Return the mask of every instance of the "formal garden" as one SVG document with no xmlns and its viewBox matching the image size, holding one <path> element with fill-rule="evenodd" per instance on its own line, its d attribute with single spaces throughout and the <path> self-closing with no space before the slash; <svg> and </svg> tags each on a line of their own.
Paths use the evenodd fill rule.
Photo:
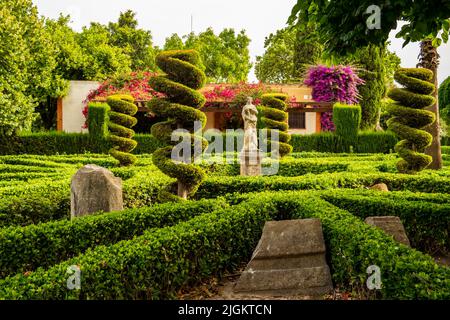
<svg viewBox="0 0 450 320">
<path fill-rule="evenodd" d="M 346 5 L 333 2 L 334 10 L 316 1 L 298 1 L 289 20 L 302 47 L 288 72 L 284 72 L 279 61 L 270 61 L 278 37 L 287 42 L 291 29 L 282 30 L 266 40 L 266 55 L 259 58 L 256 68 L 261 84 L 247 85 L 239 73 L 216 75 L 204 51 L 201 37 L 184 40 L 172 36 L 165 47 L 144 56 L 143 51 L 127 55 L 109 42 L 102 44 L 87 27 L 80 35 L 70 30 L 65 19 L 42 21 L 27 0 L 8 9 L 0 6 L 14 21 L 29 17 L 17 24 L 0 21 L 0 39 L 15 41 L 16 46 L 0 52 L 10 66 L 0 68 L 0 300 L 69 299 L 182 299 L 187 292 L 200 299 L 217 297 L 217 285 L 197 294 L 204 287 L 242 273 L 257 246 L 266 222 L 301 219 L 320 219 L 333 290 L 348 299 L 384 299 L 419 300 L 450 299 L 450 142 L 447 137 L 450 108 L 450 77 L 438 85 L 436 49 L 448 37 L 450 8 L 431 16 L 423 28 L 416 24 L 421 8 L 392 8 L 392 19 L 410 21 L 401 32 L 406 41 L 422 41 L 420 67 L 404 69 L 385 45 L 393 21 L 385 21 L 376 34 L 352 31 L 358 20 L 349 0 Z M 55 132 L 55 99 L 64 95 L 54 87 L 68 80 L 99 80 L 102 84 L 85 99 L 86 133 Z M 317 105 L 330 104 L 332 111 L 321 114 L 321 133 L 299 134 L 289 132 L 287 109 L 296 101 L 284 93 L 268 88 L 263 83 L 296 82 L 308 87 Z M 89 164 L 99 166 L 121 179 L 121 210 L 79 213 L 74 206 L 82 202 L 108 198 L 109 189 L 86 188 L 90 200 L 76 199 L 74 181 L 78 171 Z M 54 34 L 53 41 L 67 40 L 57 52 L 46 52 L 55 64 L 44 71 L 51 75 L 39 83 L 31 76 L 42 64 L 22 68 L 25 62 L 12 53 L 33 56 L 33 50 L 26 50 L 26 39 L 13 36 L 14 28 L 30 28 L 43 37 L 46 31 Z M 240 110 L 247 103 L 257 111 L 258 148 L 262 150 L 261 174 L 242 174 L 242 154 L 247 145 L 248 122 L 233 118 L 232 108 Z M 202 134 L 208 120 L 202 109 L 219 103 L 231 108 L 226 122 L 243 131 Z M 367 223 L 367 217 L 399 217 L 410 245 L 398 242 L 390 233 Z M 114 60 L 112 65 L 128 64 L 129 68 L 106 75 L 110 68 L 93 63 L 98 57 L 82 48 L 96 43 Z M 374 289 L 368 286 L 368 266 L 378 266 L 382 285 Z M 81 271 L 80 287 L 69 288 L 70 269 Z M 181 141 L 188 141 L 181 160 L 174 160 L 174 151 Z M 344 14 L 346 23 L 336 29 L 330 17 Z M 206 93 L 200 91 L 207 82 L 223 83 Z M 108 27 L 120 30 L 130 13 Z M 316 10 L 308 17 L 304 12 L 310 5 Z M 77 52 L 77 56 L 63 56 L 65 52 Z M 178 130 L 183 131 L 175 140 L 172 134 Z M 143 104 L 147 111 L 138 116 Z M 19 71 L 13 80 L 11 70 Z M 332 294 L 318 298 L 334 299 Z M 90 26 L 105 31 L 101 25 Z"/>
</svg>

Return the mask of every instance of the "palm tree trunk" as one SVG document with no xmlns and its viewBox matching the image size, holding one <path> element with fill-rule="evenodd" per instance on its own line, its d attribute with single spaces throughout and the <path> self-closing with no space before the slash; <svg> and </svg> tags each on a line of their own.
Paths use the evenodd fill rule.
<svg viewBox="0 0 450 320">
<path fill-rule="evenodd" d="M 439 113 L 438 98 L 438 86 L 437 73 L 439 62 L 439 55 L 437 51 L 437 48 L 432 45 L 432 40 L 427 39 L 421 42 L 420 47 L 421 48 L 419 56 L 420 61 L 417 66 L 432 70 L 434 75 L 433 80 L 436 89 L 433 95 L 436 99 L 436 103 L 427 109 L 435 114 L 436 118 L 436 121 L 425 129 L 428 132 L 433 136 L 432 145 L 425 150 L 425 154 L 432 156 L 433 161 L 427 168 L 437 170 L 442 169 L 442 161 L 440 137 Z"/>
</svg>

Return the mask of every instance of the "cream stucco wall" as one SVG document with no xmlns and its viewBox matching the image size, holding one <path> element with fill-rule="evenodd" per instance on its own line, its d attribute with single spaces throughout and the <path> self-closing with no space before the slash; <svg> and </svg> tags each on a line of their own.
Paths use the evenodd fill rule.
<svg viewBox="0 0 450 320">
<path fill-rule="evenodd" d="M 84 107 L 83 102 L 86 98 L 91 90 L 97 89 L 100 83 L 93 81 L 70 81 L 70 87 L 68 95 L 62 99 L 62 131 L 72 133 L 87 132 L 87 129 L 82 128 L 85 122 L 85 119 L 82 113 Z"/>
</svg>

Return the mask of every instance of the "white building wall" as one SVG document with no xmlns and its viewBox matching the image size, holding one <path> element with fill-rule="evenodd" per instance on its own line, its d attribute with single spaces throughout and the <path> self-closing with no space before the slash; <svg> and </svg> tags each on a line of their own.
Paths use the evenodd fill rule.
<svg viewBox="0 0 450 320">
<path fill-rule="evenodd" d="M 62 131 L 69 133 L 74 133 L 87 132 L 87 129 L 82 128 L 85 122 L 85 118 L 82 113 L 84 106 L 83 102 L 86 98 L 91 90 L 97 89 L 100 84 L 94 81 L 70 81 L 70 87 L 68 95 L 62 99 Z"/>
</svg>

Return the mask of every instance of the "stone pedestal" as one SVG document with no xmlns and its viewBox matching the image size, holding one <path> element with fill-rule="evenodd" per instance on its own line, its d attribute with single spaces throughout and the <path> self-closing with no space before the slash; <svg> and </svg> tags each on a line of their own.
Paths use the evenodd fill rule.
<svg viewBox="0 0 450 320">
<path fill-rule="evenodd" d="M 325 255 L 326 251 L 320 219 L 304 219 L 302 220 L 294 220 L 274 222 L 267 222 L 264 228 L 262 236 L 250 262 L 235 286 L 234 292 L 242 294 L 251 294 L 275 296 L 296 295 L 321 296 L 333 290 L 330 271 L 326 261 Z"/>
<path fill-rule="evenodd" d="M 87 215 L 101 211 L 105 212 L 118 211 L 123 210 L 122 185 L 122 180 L 114 176 L 112 172 L 100 166 L 90 164 L 83 167 L 73 176 L 71 184 L 71 215 L 72 219 L 76 217 Z"/>
<path fill-rule="evenodd" d="M 379 228 L 389 235 L 393 236 L 394 240 L 395 240 L 405 245 L 410 246 L 410 243 L 405 231 L 404 227 L 399 217 L 395 216 L 375 216 L 373 217 L 369 217 L 365 219 L 366 223 L 374 226 Z"/>
<path fill-rule="evenodd" d="M 262 172 L 261 166 L 262 159 L 262 155 L 260 151 L 242 151 L 240 155 L 240 175 L 243 176 L 260 176 Z"/>
</svg>

